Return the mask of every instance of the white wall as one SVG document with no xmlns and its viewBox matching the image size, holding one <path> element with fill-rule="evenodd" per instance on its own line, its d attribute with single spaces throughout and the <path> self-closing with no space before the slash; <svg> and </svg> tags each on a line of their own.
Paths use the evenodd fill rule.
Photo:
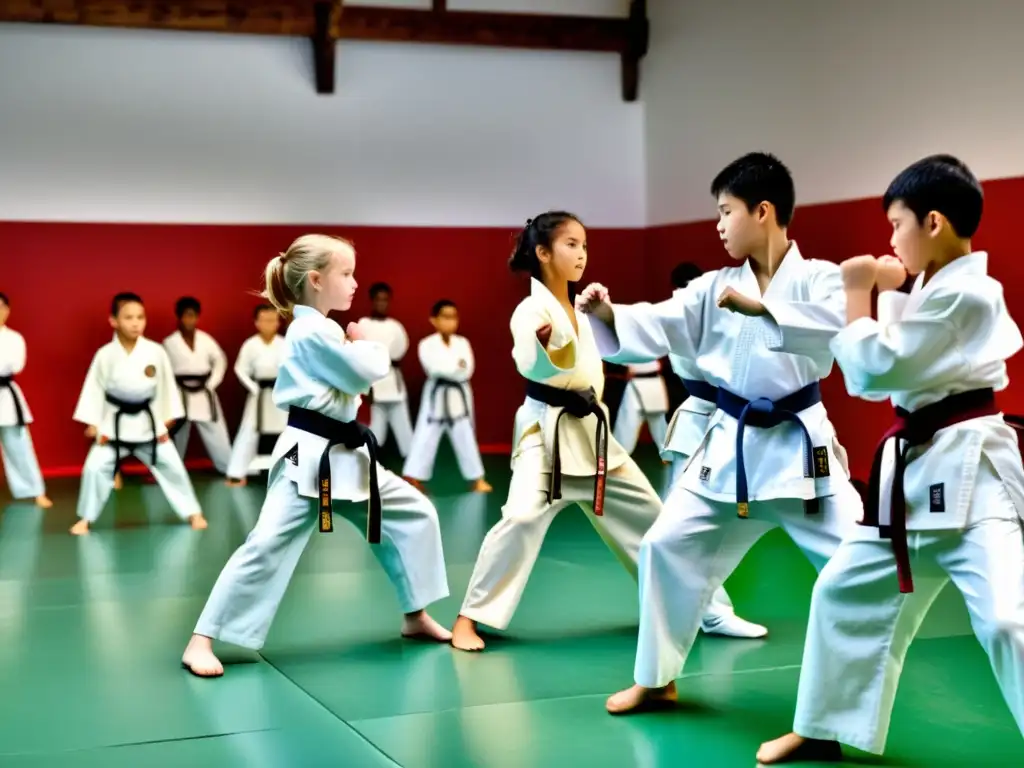
<svg viewBox="0 0 1024 768">
<path fill-rule="evenodd" d="M 800 203 L 878 196 L 899 169 L 925 155 L 939 151 L 958 154 L 983 178 L 1024 176 L 1024 4 L 991 0 L 774 0 L 649 0 L 653 45 L 642 69 L 641 96 L 645 104 L 648 207 L 650 225 L 706 219 L 715 215 L 708 188 L 717 170 L 746 151 L 765 150 L 778 154 L 794 173 Z"/>
<path fill-rule="evenodd" d="M 514 226 L 547 207 L 568 207 L 596 227 L 643 227 L 646 217 L 642 105 L 621 100 L 619 62 L 616 55 L 340 42 L 335 96 L 315 95 L 309 42 L 297 39 L 0 24 L 0 161 L 0 220 L 35 220 L 482 226 Z M 619 0 L 461 0 L 451 8 L 614 14 L 629 4 Z M 364 4 L 417 5 L 380 0 Z"/>
</svg>

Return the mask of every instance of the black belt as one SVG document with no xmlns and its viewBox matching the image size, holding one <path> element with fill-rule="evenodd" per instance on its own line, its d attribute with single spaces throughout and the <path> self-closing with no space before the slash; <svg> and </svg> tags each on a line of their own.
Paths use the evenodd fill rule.
<svg viewBox="0 0 1024 768">
<path fill-rule="evenodd" d="M 716 392 L 715 400 L 718 409 L 737 419 L 736 454 L 736 497 L 738 516 L 746 518 L 749 513 L 749 498 L 744 457 L 744 433 L 747 426 L 762 428 L 772 428 L 788 422 L 794 424 L 801 430 L 804 446 L 804 477 L 813 480 L 815 476 L 814 447 L 809 432 L 797 414 L 821 402 L 820 383 L 815 381 L 792 394 L 775 401 L 765 398 L 748 400 L 721 388 L 712 387 Z M 806 514 L 815 514 L 820 510 L 817 497 L 804 501 Z"/>
<path fill-rule="evenodd" d="M 105 397 L 107 403 L 117 408 L 114 418 L 114 438 L 112 442 L 115 452 L 115 461 L 113 471 L 115 478 L 119 471 L 122 459 L 120 449 L 125 447 L 132 454 L 143 446 L 150 446 L 153 466 L 157 463 L 157 430 L 155 418 L 150 407 L 151 399 L 135 402 L 124 401 L 107 393 Z M 122 441 L 120 437 L 120 420 L 123 415 L 135 415 L 144 412 L 146 413 L 149 419 L 153 437 L 149 441 L 135 442 Z"/>
<path fill-rule="evenodd" d="M 465 414 L 464 418 L 470 418 L 470 411 L 468 399 L 462 383 L 453 380 L 435 377 L 429 398 L 429 410 L 428 423 L 438 423 L 451 427 L 457 419 L 451 413 L 448 396 L 450 390 L 457 390 L 462 398 Z M 438 394 L 442 394 L 443 414 L 442 418 L 434 418 L 435 409 Z"/>
<path fill-rule="evenodd" d="M 682 379 L 683 384 L 687 391 L 688 395 L 713 403 L 717 402 L 718 394 L 718 388 L 702 380 Z"/>
<path fill-rule="evenodd" d="M 381 539 L 382 509 L 377 474 L 377 442 L 369 428 L 357 422 L 341 422 L 317 412 L 291 405 L 287 421 L 289 426 L 324 439 L 328 441 L 320 457 L 318 473 L 320 531 L 326 533 L 333 532 L 330 450 L 339 444 L 350 450 L 355 450 L 365 445 L 368 450 L 370 460 L 369 477 L 369 497 L 367 529 L 367 539 L 370 544 L 379 544 Z"/>
<path fill-rule="evenodd" d="M 176 375 L 175 379 L 180 389 L 187 393 L 198 393 L 205 392 L 208 399 L 211 415 L 211 422 L 218 422 L 218 413 L 213 391 L 206 387 L 212 374 L 208 373 L 200 375 Z M 189 398 L 185 395 L 183 402 L 185 416 L 175 427 L 173 431 L 175 433 L 179 430 L 189 421 L 188 414 L 188 404 Z"/>
<path fill-rule="evenodd" d="M 558 427 L 562 417 L 568 413 L 572 418 L 581 419 L 592 413 L 597 419 L 595 441 L 596 467 L 593 505 L 594 515 L 602 516 L 606 483 L 609 430 L 607 419 L 593 388 L 585 390 L 563 390 L 532 381 L 527 384 L 527 397 L 544 403 L 549 406 L 561 409 L 555 421 L 551 477 L 548 494 L 548 503 L 561 498 L 561 473 L 560 444 Z"/>
<path fill-rule="evenodd" d="M 16 418 L 16 426 L 23 427 L 26 425 L 24 412 L 18 395 L 13 386 L 14 375 L 0 377 L 0 389 L 7 389 L 10 393 L 13 401 Z"/>
</svg>

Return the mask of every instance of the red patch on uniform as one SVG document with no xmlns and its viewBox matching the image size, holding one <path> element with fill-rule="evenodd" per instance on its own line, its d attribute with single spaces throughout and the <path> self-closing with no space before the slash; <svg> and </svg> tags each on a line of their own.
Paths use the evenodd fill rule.
<svg viewBox="0 0 1024 768">
<path fill-rule="evenodd" d="M 151 365 L 145 368 L 144 371 L 145 375 L 150 378 L 154 378 L 156 375 L 156 370 L 155 366 Z"/>
</svg>

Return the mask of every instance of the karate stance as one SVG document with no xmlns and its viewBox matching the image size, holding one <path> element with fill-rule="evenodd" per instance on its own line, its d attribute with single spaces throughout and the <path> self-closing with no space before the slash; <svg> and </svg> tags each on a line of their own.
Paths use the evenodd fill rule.
<svg viewBox="0 0 1024 768">
<path fill-rule="evenodd" d="M 243 343 L 235 364 L 235 374 L 248 393 L 242 417 L 233 445 L 226 484 L 234 486 L 245 486 L 247 476 L 271 468 L 273 450 L 277 440 L 286 427 L 287 414 L 273 403 L 273 392 L 279 368 L 285 352 L 285 338 L 279 334 L 280 316 L 273 306 L 261 303 L 255 310 L 254 319 L 257 332 Z"/>
<path fill-rule="evenodd" d="M 44 509 L 52 507 L 52 501 L 48 498 L 28 426 L 34 421 L 24 395 L 15 380 L 16 376 L 22 373 L 26 364 L 26 345 L 23 336 L 6 325 L 11 311 L 7 294 L 0 293 L 0 450 L 8 486 L 14 499 L 33 499 L 37 506 Z"/>
<path fill-rule="evenodd" d="M 182 461 L 169 437 L 168 426 L 183 416 L 183 407 L 168 357 L 162 346 L 144 337 L 146 316 L 141 297 L 132 293 L 121 293 L 113 298 L 110 323 L 115 332 L 114 339 L 99 349 L 92 360 L 73 416 L 74 420 L 86 425 L 86 436 L 94 440 L 83 466 L 77 512 L 79 520 L 71 529 L 72 535 L 86 534 L 100 515 L 113 488 L 115 475 L 124 459 L 132 454 L 149 468 L 175 513 L 195 529 L 205 529 L 207 524 Z"/>
<path fill-rule="evenodd" d="M 286 351 L 274 390 L 275 405 L 289 410 L 288 425 L 275 450 L 267 495 L 258 520 L 242 546 L 232 555 L 215 585 L 182 658 L 182 665 L 197 677 L 222 676 L 223 666 L 212 651 L 213 639 L 252 649 L 261 648 L 297 563 L 314 530 L 333 531 L 332 500 L 369 501 L 366 528 L 371 547 L 395 588 L 404 618 L 401 635 L 447 642 L 452 635 L 427 614 L 424 607 L 449 595 L 437 513 L 427 498 L 376 462 L 376 443 L 372 431 L 355 421 L 362 395 L 390 370 L 391 359 L 385 345 L 360 339 L 359 326 L 350 322 L 346 334 L 326 313 L 349 310 L 355 290 L 355 251 L 347 241 L 320 235 L 305 235 L 293 242 L 287 252 L 271 260 L 266 268 L 266 297 L 282 313 L 294 316 L 286 333 Z M 321 470 L 321 457 L 329 459 Z"/>
<path fill-rule="evenodd" d="M 607 410 L 601 401 L 604 384 L 603 366 L 589 325 L 570 300 L 569 285 L 581 279 L 587 262 L 586 230 L 576 217 L 566 212 L 547 212 L 526 223 L 510 262 L 511 269 L 531 274 L 530 295 L 519 304 L 512 316 L 513 358 L 520 373 L 527 381 L 527 395 L 515 418 L 511 485 L 501 518 L 484 539 L 453 634 L 453 647 L 472 652 L 486 647 L 476 630 L 479 622 L 498 629 L 508 628 L 554 515 L 571 504 L 579 504 L 599 534 L 630 574 L 635 576 L 639 543 L 662 509 L 660 499 L 634 461 L 609 434 Z"/>
<path fill-rule="evenodd" d="M 794 209 L 795 191 L 788 170 L 773 156 L 753 153 L 730 164 L 711 183 L 719 208 L 718 230 L 728 253 L 743 265 L 704 274 L 668 300 L 657 304 L 611 305 L 604 286 L 589 285 L 578 298 L 578 306 L 587 313 L 603 357 L 619 363 L 643 362 L 673 353 L 696 366 L 704 380 L 715 387 L 716 410 L 709 420 L 707 431 L 639 550 L 640 624 L 633 686 L 610 697 L 606 706 L 615 715 L 676 700 L 675 683 L 698 632 L 707 602 L 757 540 L 774 526 L 781 526 L 819 570 L 860 518 L 863 504 L 849 481 L 845 456 L 820 398 L 819 382 L 833 367 L 827 341 L 845 321 L 845 303 L 838 265 L 804 259 L 786 231 Z"/>
<path fill-rule="evenodd" d="M 468 339 L 458 334 L 458 310 L 453 302 L 441 299 L 432 308 L 431 321 L 436 333 L 421 340 L 418 346 L 418 355 L 426 376 L 412 446 L 404 466 L 403 475 L 407 481 L 420 489 L 432 476 L 441 435 L 446 434 L 451 442 L 463 478 L 468 481 L 472 492 L 489 492 L 493 489 L 484 478 L 484 470 L 475 433 L 473 394 L 470 381 L 475 369 L 475 360 Z"/>
<path fill-rule="evenodd" d="M 884 750 L 904 657 L 930 606 L 949 579 L 963 595 L 976 637 L 986 652 L 1007 705 L 1024 735 L 1024 477 L 1017 437 L 995 405 L 994 392 L 1005 390 L 1009 382 L 1005 361 L 1022 349 L 1021 332 L 1007 311 L 1001 284 L 987 274 L 988 255 L 972 249 L 971 240 L 980 223 L 983 205 L 982 188 L 968 168 L 953 156 L 941 155 L 924 158 L 898 174 L 882 201 L 893 230 L 891 244 L 898 258 L 861 256 L 842 263 L 848 323 L 830 343 L 851 394 L 873 401 L 890 400 L 897 411 L 897 422 L 885 435 L 875 457 L 863 526 L 842 544 L 821 573 L 814 588 L 793 733 L 761 746 L 756 758 L 766 764 L 798 760 L 838 760 L 841 742 L 880 756 Z M 909 296 L 895 291 L 905 281 L 904 267 L 917 276 Z M 879 322 L 871 318 L 871 292 L 879 289 Z"/>
<path fill-rule="evenodd" d="M 195 424 L 209 456 L 218 472 L 226 475 L 232 450 L 226 424 L 216 391 L 223 381 L 227 368 L 227 356 L 211 335 L 197 328 L 201 307 L 199 301 L 192 297 L 182 297 L 176 304 L 175 310 L 178 321 L 178 330 L 166 338 L 163 343 L 171 361 L 176 381 L 181 391 L 185 412 L 184 418 L 171 429 L 180 457 L 185 457 L 191 431 L 191 425 Z"/>
<path fill-rule="evenodd" d="M 385 446 L 389 432 L 393 435 L 402 459 L 408 456 L 413 438 L 413 430 L 408 407 L 408 395 L 400 365 L 408 350 L 409 340 L 404 327 L 400 322 L 388 315 L 392 293 L 391 287 L 386 283 L 374 283 L 369 291 L 372 307 L 371 316 L 362 318 L 357 322 L 365 340 L 378 342 L 387 347 L 391 361 L 391 368 L 386 376 L 372 385 L 370 392 L 370 426 L 380 446 Z"/>
<path fill-rule="evenodd" d="M 662 373 L 660 361 L 655 360 L 647 363 L 628 365 L 629 376 L 618 412 L 613 432 L 615 438 L 627 453 L 631 454 L 635 451 L 643 424 L 646 421 L 653 442 L 659 447 L 663 445 L 667 429 L 668 394 Z"/>
</svg>

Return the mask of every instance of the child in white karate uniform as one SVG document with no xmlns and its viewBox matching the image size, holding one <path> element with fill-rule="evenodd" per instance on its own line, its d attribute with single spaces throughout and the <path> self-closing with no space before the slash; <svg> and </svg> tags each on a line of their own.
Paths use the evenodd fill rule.
<svg viewBox="0 0 1024 768">
<path fill-rule="evenodd" d="M 86 425 L 86 436 L 94 440 L 83 466 L 77 513 L 80 520 L 71 528 L 72 535 L 86 534 L 100 515 L 114 486 L 114 478 L 122 461 L 132 454 L 149 468 L 175 513 L 195 529 L 205 529 L 207 524 L 182 461 L 169 437 L 168 427 L 183 415 L 183 407 L 168 357 L 162 346 L 144 337 L 146 314 L 141 298 L 132 292 L 115 295 L 112 303 L 110 323 L 115 332 L 114 339 L 97 351 L 90 366 L 73 416 L 74 420 Z"/>
<path fill-rule="evenodd" d="M 404 326 L 397 320 L 389 315 L 390 303 L 393 293 L 390 285 L 382 282 L 371 286 L 369 293 L 372 306 L 372 315 L 359 319 L 358 324 L 365 339 L 384 344 L 388 349 L 391 360 L 391 371 L 382 379 L 372 385 L 370 392 L 370 426 L 380 446 L 384 447 L 389 433 L 393 435 L 400 454 L 404 460 L 408 455 L 413 441 L 413 429 L 408 406 L 408 393 L 400 365 L 408 350 L 409 340 Z"/>
<path fill-rule="evenodd" d="M 795 205 L 795 190 L 788 169 L 774 156 L 753 152 L 728 165 L 711 184 L 719 209 L 718 231 L 728 253 L 743 265 L 704 274 L 664 303 L 610 306 L 606 288 L 594 284 L 583 291 L 577 304 L 588 313 L 603 357 L 619 363 L 640 362 L 673 353 L 696 366 L 705 381 L 715 387 L 716 408 L 704 437 L 665 504 L 664 511 L 644 538 L 639 554 L 640 626 L 633 686 L 608 698 L 607 711 L 620 714 L 676 700 L 675 678 L 680 674 L 711 596 L 761 536 L 780 525 L 819 570 L 862 516 L 862 502 L 850 482 L 845 457 L 820 397 L 819 381 L 833 368 L 827 341 L 844 322 L 845 305 L 838 265 L 804 259 L 786 231 Z"/>
<path fill-rule="evenodd" d="M 667 429 L 668 393 L 661 368 L 661 362 L 656 360 L 646 363 L 628 365 L 628 379 L 616 419 L 613 434 L 624 450 L 631 454 L 635 451 L 643 424 L 646 422 L 653 441 L 657 446 L 663 445 Z"/>
<path fill-rule="evenodd" d="M 418 346 L 418 355 L 426 376 L 412 444 L 403 469 L 404 478 L 418 488 L 431 479 L 441 436 L 447 434 L 454 450 L 461 474 L 470 484 L 471 492 L 488 493 L 493 489 L 484 478 L 484 470 L 475 433 L 473 392 L 470 382 L 475 370 L 475 361 L 469 340 L 457 334 L 459 320 L 457 307 L 450 300 L 439 300 L 432 308 L 431 321 L 436 333 L 421 340 Z"/>
<path fill-rule="evenodd" d="M 0 293 L 0 447 L 8 486 L 14 499 L 33 499 L 39 508 L 52 508 L 52 503 L 47 494 L 28 426 L 34 421 L 26 400 L 14 378 L 24 370 L 26 363 L 26 347 L 23 335 L 6 326 L 11 311 L 7 294 Z"/>
<path fill-rule="evenodd" d="M 1001 284 L 988 275 L 986 253 L 972 250 L 971 239 L 980 224 L 984 199 L 979 182 L 961 160 L 938 154 L 912 164 L 893 180 L 882 201 L 893 230 L 891 244 L 898 258 L 859 256 L 841 265 L 847 298 L 847 324 L 830 343 L 851 394 L 873 401 L 891 400 L 899 418 L 877 449 L 863 524 L 841 546 L 822 571 L 814 588 L 793 733 L 762 745 L 756 757 L 765 764 L 802 760 L 838 760 L 841 742 L 878 755 L 883 753 L 905 653 L 935 598 L 950 579 L 963 595 L 975 634 L 987 654 L 1005 700 L 1024 735 L 1024 472 L 1017 437 L 995 405 L 994 393 L 1009 386 L 1005 361 L 1022 349 L 1021 331 L 1008 313 Z M 917 276 L 909 296 L 895 291 L 905 279 L 904 267 Z M 871 292 L 879 289 L 879 322 L 871 318 Z"/>
<path fill-rule="evenodd" d="M 213 639 L 252 649 L 261 649 L 299 558 L 318 524 L 322 533 L 333 530 L 332 500 L 369 501 L 366 526 L 371 548 L 395 587 L 404 620 L 401 635 L 447 642 L 452 635 L 427 614 L 424 607 L 449 595 L 437 514 L 427 498 L 376 462 L 376 443 L 372 431 L 355 421 L 362 395 L 390 370 L 391 360 L 385 345 L 360 339 L 358 324 L 350 323 L 345 333 L 326 313 L 350 309 L 355 289 L 355 251 L 349 242 L 321 235 L 306 235 L 293 242 L 287 252 L 271 260 L 266 269 L 266 296 L 280 312 L 294 316 L 286 333 L 286 352 L 273 393 L 276 405 L 289 411 L 288 425 L 275 450 L 267 494 L 259 519 L 242 546 L 232 555 L 215 585 L 181 660 L 184 667 L 201 678 L 223 675 L 223 666 L 212 651 Z"/>
<path fill-rule="evenodd" d="M 213 337 L 197 327 L 201 310 L 200 302 L 193 297 L 182 297 L 176 302 L 175 311 L 178 321 L 178 330 L 162 341 L 171 361 L 184 406 L 186 416 L 172 427 L 174 441 L 182 459 L 186 454 L 192 425 L 195 424 L 209 456 L 218 472 L 226 475 L 231 454 L 231 444 L 223 412 L 216 392 L 223 380 L 227 370 L 227 357 Z"/>
<path fill-rule="evenodd" d="M 586 230 L 571 213 L 554 211 L 530 220 L 522 232 L 509 266 L 531 274 L 530 293 L 512 314 L 513 360 L 526 382 L 527 397 L 515 416 L 511 485 L 501 519 L 485 536 L 453 634 L 453 647 L 476 652 L 486 646 L 476 630 L 478 623 L 505 630 L 513 617 L 554 515 L 574 503 L 580 505 L 595 529 L 631 575 L 635 576 L 641 539 L 661 512 L 662 503 L 641 470 L 609 433 L 607 409 L 601 401 L 604 387 L 604 370 L 591 330 L 583 315 L 574 309 L 569 286 L 581 278 L 587 262 Z"/>
<path fill-rule="evenodd" d="M 257 333 L 243 342 L 235 366 L 235 375 L 249 393 L 233 446 L 226 483 L 231 486 L 245 486 L 248 476 L 270 468 L 275 441 L 286 427 L 287 413 L 273 405 L 273 390 L 285 348 L 285 339 L 278 333 L 280 326 L 280 315 L 272 305 L 260 304 L 253 313 Z"/>
</svg>

